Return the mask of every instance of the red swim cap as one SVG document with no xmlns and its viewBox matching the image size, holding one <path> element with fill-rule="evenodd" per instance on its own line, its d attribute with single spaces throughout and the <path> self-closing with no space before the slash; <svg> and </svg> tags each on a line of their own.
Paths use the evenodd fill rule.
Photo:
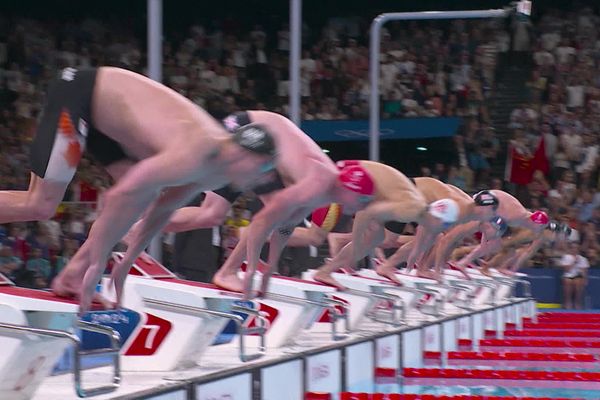
<svg viewBox="0 0 600 400">
<path fill-rule="evenodd" d="M 347 189 L 362 195 L 373 195 L 375 186 L 373 181 L 365 169 L 357 163 L 353 165 L 345 166 L 340 170 L 338 178 L 342 185 Z"/>
<path fill-rule="evenodd" d="M 530 216 L 530 220 L 536 224 L 545 225 L 549 223 L 549 218 L 547 214 L 543 211 L 537 211 L 533 212 Z"/>
<path fill-rule="evenodd" d="M 336 225 L 339 220 L 342 213 L 342 209 L 341 205 L 334 203 L 329 204 L 331 205 L 314 210 L 311 217 L 311 222 L 320 227 L 325 231 L 330 232 Z"/>
</svg>

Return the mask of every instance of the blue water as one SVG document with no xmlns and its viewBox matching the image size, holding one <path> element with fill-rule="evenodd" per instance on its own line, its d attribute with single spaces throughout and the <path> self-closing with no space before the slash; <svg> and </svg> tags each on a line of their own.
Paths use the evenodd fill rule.
<svg viewBox="0 0 600 400">
<path fill-rule="evenodd" d="M 373 387 L 376 393 L 428 394 L 441 395 L 477 395 L 500 396 L 527 397 L 535 397 L 591 399 L 600 399 L 600 382 L 598 390 L 569 389 L 553 388 L 539 388 L 513 387 L 507 388 L 491 386 L 446 386 L 442 385 L 436 386 L 414 385 L 388 384 L 381 384 L 365 381 L 351 386 L 347 391 L 354 392 L 373 392 Z"/>
</svg>

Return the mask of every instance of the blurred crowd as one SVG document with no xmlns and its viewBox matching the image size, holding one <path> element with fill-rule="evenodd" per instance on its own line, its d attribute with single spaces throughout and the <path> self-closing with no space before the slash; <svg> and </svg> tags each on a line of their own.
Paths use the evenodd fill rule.
<svg viewBox="0 0 600 400">
<path fill-rule="evenodd" d="M 551 167 L 549 173 L 536 173 L 520 197 L 529 207 L 547 207 L 553 216 L 578 228 L 583 251 L 590 259 L 597 260 L 600 229 L 600 196 L 598 192 L 598 135 L 600 120 L 599 17 L 586 9 L 566 15 L 549 11 L 538 23 L 509 26 L 501 20 L 391 23 L 382 31 L 381 74 L 382 114 L 383 118 L 457 116 L 465 118 L 463 134 L 455 136 L 455 159 L 449 165 L 441 163 L 422 168 L 421 175 L 435 177 L 469 191 L 481 188 L 508 188 L 500 178 L 491 175 L 491 167 L 502 153 L 501 142 L 489 117 L 489 100 L 497 88 L 498 65 L 512 49 L 530 55 L 535 67 L 527 85 L 530 101 L 514 110 L 509 123 L 514 132 L 511 142 L 523 154 L 534 154 L 542 138 Z M 114 65 L 145 73 L 146 57 L 143 41 L 129 25 L 87 19 L 63 23 L 0 16 L 0 189 L 27 189 L 29 176 L 28 149 L 44 99 L 46 85 L 60 68 Z M 163 48 L 163 81 L 219 118 L 241 109 L 267 109 L 287 115 L 289 84 L 288 70 L 290 39 L 286 21 L 277 26 L 244 25 L 228 18 L 194 26 L 166 35 Z M 364 119 L 368 117 L 368 22 L 367 18 L 333 18 L 320 28 L 304 25 L 301 70 L 302 119 Z M 101 203 L 104 190 L 110 185 L 109 178 L 92 159 L 84 159 L 56 217 L 51 221 L 0 226 L 0 270 L 26 286 L 45 287 L 83 241 Z M 239 203 L 221 232 L 225 257 L 235 244 L 241 227 L 251 218 Z"/>
<path fill-rule="evenodd" d="M 528 102 L 513 109 L 509 124 L 513 132 L 510 143 L 523 157 L 533 156 L 539 148 L 547 160 L 547 168 L 535 169 L 529 184 L 517 188 L 518 197 L 527 206 L 534 208 L 546 208 L 554 219 L 567 223 L 576 231 L 572 239 L 579 242 L 581 254 L 588 258 L 592 267 L 600 264 L 600 159 L 599 155 L 600 111 L 600 17 L 589 7 L 568 14 L 551 11 L 543 15 L 532 33 L 530 42 L 532 71 L 527 83 Z M 539 257 L 537 262 L 541 264 L 549 261 Z"/>
</svg>

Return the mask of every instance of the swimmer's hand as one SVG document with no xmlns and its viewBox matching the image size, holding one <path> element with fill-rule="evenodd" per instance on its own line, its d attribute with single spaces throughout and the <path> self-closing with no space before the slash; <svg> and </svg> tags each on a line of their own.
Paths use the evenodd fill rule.
<svg viewBox="0 0 600 400">
<path fill-rule="evenodd" d="M 79 315 L 81 316 L 90 310 L 93 299 L 94 300 L 96 292 L 96 286 L 100 281 L 106 266 L 100 263 L 95 263 L 90 266 L 87 270 L 84 276 L 79 296 L 80 300 L 80 306 Z"/>
<path fill-rule="evenodd" d="M 112 269 L 111 274 L 110 284 L 114 285 L 116 297 L 116 303 L 118 307 L 122 306 L 123 293 L 124 289 L 124 284 L 128 274 L 134 261 L 138 257 L 134 258 L 128 250 L 122 259 L 114 265 Z M 143 252 L 138 256 L 143 262 L 152 262 L 152 259 L 147 253 Z"/>
</svg>

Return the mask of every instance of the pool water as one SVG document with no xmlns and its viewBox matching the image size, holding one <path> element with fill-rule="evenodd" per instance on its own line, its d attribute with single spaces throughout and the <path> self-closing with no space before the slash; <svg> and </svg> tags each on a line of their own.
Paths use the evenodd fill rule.
<svg viewBox="0 0 600 400">
<path fill-rule="evenodd" d="M 600 382 L 598 382 L 598 390 L 569 389 L 561 388 L 540 388 L 526 387 L 526 383 L 523 383 L 523 387 L 502 387 L 482 385 L 474 386 L 464 386 L 454 385 L 450 386 L 445 382 L 438 385 L 403 385 L 399 383 L 362 382 L 349 387 L 349 392 L 386 393 L 417 394 L 450 395 L 476 395 L 499 396 L 529 397 L 556 398 L 589 399 L 600 399 Z"/>
</svg>

